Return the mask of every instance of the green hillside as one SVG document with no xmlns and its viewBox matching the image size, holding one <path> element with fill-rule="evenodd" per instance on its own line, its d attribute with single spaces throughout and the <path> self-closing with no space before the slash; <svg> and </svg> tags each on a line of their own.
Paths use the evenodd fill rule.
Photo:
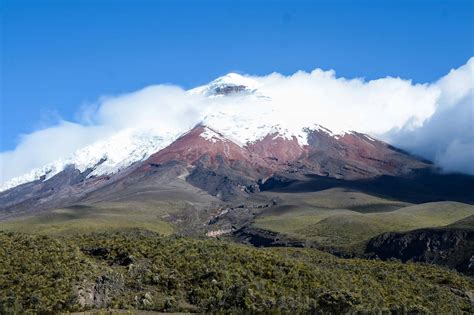
<svg viewBox="0 0 474 315">
<path fill-rule="evenodd" d="M 0 230 L 49 235 L 67 235 L 81 233 L 87 233 L 99 231 L 117 231 L 136 228 L 145 229 L 165 235 L 172 234 L 175 228 L 165 220 L 166 217 L 183 209 L 187 205 L 176 203 L 168 203 L 158 202 L 108 203 L 103 203 L 88 205 L 81 205 L 60 209 L 51 210 L 41 214 L 29 217 L 24 217 L 7 221 L 0 222 Z"/>
<path fill-rule="evenodd" d="M 308 240 L 322 246 L 350 250 L 360 250 L 368 239 L 384 232 L 393 231 L 407 231 L 421 228 L 446 226 L 474 214 L 474 206 L 456 202 L 437 202 L 414 205 L 401 204 L 394 201 L 386 200 L 361 193 L 353 192 L 342 193 L 340 189 L 332 189 L 323 192 L 311 193 L 279 194 L 281 202 L 278 207 L 262 212 L 254 221 L 253 226 L 267 230 L 285 234 L 293 238 Z"/>
<path fill-rule="evenodd" d="M 473 280 L 453 272 L 432 266 L 352 259 L 342 259 L 311 249 L 295 249 L 289 248 L 259 249 L 216 240 L 201 240 L 158 236 L 155 232 L 127 232 L 80 235 L 70 238 L 57 238 L 0 232 L 0 313 L 53 312 L 83 311 L 89 309 L 136 309 L 173 312 L 257 312 L 277 310 L 292 313 L 337 313 L 363 311 L 368 314 L 393 311 L 404 312 L 473 313 L 474 309 L 469 299 L 474 289 Z"/>
</svg>

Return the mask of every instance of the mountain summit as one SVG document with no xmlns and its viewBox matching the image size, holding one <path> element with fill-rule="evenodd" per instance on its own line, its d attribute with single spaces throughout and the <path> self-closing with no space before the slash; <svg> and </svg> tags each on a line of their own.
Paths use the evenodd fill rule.
<svg viewBox="0 0 474 315">
<path fill-rule="evenodd" d="M 98 200 L 115 197 L 127 192 L 135 194 L 176 183 L 189 190 L 198 189 L 213 198 L 217 198 L 215 202 L 227 202 L 257 193 L 261 190 L 291 182 L 306 182 L 312 175 L 350 181 L 377 178 L 381 176 L 406 176 L 420 169 L 433 169 L 429 162 L 421 160 L 368 135 L 354 131 L 334 132 L 318 124 L 317 120 L 304 124 L 287 119 L 271 105 L 271 100 L 264 100 L 259 108 L 243 107 L 256 98 L 264 97 L 259 90 L 259 82 L 249 77 L 232 73 L 219 78 L 204 86 L 187 91 L 191 95 L 197 95 L 211 100 L 216 105 L 203 113 L 201 121 L 193 127 L 168 133 L 158 128 L 138 128 L 126 129 L 77 151 L 69 157 L 59 157 L 56 161 L 2 184 L 0 196 L 0 216 L 9 216 L 22 211 L 33 211 L 73 205 L 88 200 Z"/>
<path fill-rule="evenodd" d="M 221 77 L 220 77 L 215 80 L 204 86 L 193 89 L 189 91 L 189 93 L 196 94 L 201 94 L 207 96 L 219 96 L 230 95 L 236 93 L 251 93 L 257 90 L 260 84 L 255 80 L 247 76 L 243 76 L 235 73 L 230 73 Z"/>
</svg>

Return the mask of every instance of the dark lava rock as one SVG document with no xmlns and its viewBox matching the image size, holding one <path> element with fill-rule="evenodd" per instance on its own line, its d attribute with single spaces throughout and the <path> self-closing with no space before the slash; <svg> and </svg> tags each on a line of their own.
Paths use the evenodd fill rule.
<svg viewBox="0 0 474 315">
<path fill-rule="evenodd" d="M 216 95 L 227 95 L 241 92 L 246 91 L 246 86 L 242 85 L 223 85 L 225 86 L 220 86 L 216 87 L 214 91 Z"/>
<path fill-rule="evenodd" d="M 243 227 L 233 233 L 233 237 L 240 241 L 240 242 L 250 244 L 257 247 L 305 247 L 305 243 L 303 241 L 295 240 L 286 237 L 278 233 L 256 228 L 248 227 Z"/>
<path fill-rule="evenodd" d="M 119 254 L 115 257 L 114 262 L 115 263 L 122 266 L 128 266 L 134 263 L 135 262 L 135 258 L 127 253 L 124 252 Z"/>
<path fill-rule="evenodd" d="M 384 260 L 391 259 L 398 259 L 403 262 L 412 261 L 446 266 L 452 268 L 469 275 L 474 275 L 474 230 L 466 229 L 424 229 L 412 231 L 404 233 L 396 233 L 392 232 L 382 234 L 371 239 L 368 243 L 365 250 L 366 254 L 372 255 Z"/>
<path fill-rule="evenodd" d="M 109 255 L 110 251 L 108 248 L 100 247 L 96 247 L 92 248 L 88 248 L 83 250 L 86 254 L 104 259 L 105 258 Z"/>
</svg>

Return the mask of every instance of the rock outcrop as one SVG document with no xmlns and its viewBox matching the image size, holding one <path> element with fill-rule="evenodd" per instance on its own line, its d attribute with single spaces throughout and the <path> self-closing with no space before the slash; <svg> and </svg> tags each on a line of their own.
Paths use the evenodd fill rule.
<svg viewBox="0 0 474 315">
<path fill-rule="evenodd" d="M 412 261 L 446 266 L 472 276 L 474 275 L 474 230 L 469 229 L 447 228 L 439 228 L 437 229 L 424 229 L 412 231 L 404 233 L 396 233 L 392 232 L 382 234 L 370 240 L 366 247 L 366 253 L 384 260 L 391 259 L 398 259 L 403 262 Z"/>
</svg>

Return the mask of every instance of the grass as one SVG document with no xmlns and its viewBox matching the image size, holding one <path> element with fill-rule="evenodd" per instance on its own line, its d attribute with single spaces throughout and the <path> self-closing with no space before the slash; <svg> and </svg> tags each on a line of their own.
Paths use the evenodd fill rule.
<svg viewBox="0 0 474 315">
<path fill-rule="evenodd" d="M 46 213 L 34 216 L 0 222 L 0 230 L 49 235 L 63 235 L 94 232 L 101 231 L 117 231 L 127 229 L 145 229 L 159 233 L 163 235 L 170 235 L 175 231 L 175 227 L 164 219 L 182 207 L 178 205 L 171 206 L 169 203 L 163 204 L 158 202 L 152 203 L 148 202 L 146 203 L 105 203 L 89 205 L 81 205 L 60 209 L 52 210 Z M 161 209 L 171 209 L 171 211 L 165 211 Z"/>
<path fill-rule="evenodd" d="M 387 200 L 357 192 L 346 192 L 341 189 L 332 189 L 321 192 L 313 193 L 278 194 L 280 201 L 278 206 L 263 212 L 255 219 L 253 225 L 256 227 L 285 234 L 291 237 L 311 241 L 322 247 L 329 247 L 349 251 L 360 251 L 368 239 L 382 233 L 392 231 L 407 231 L 421 228 L 445 226 L 470 216 L 474 214 L 474 206 L 456 202 L 437 202 L 414 205 Z"/>
<path fill-rule="evenodd" d="M 474 215 L 470 215 L 472 216 L 467 217 L 452 224 L 448 225 L 448 227 L 453 228 L 464 229 L 469 230 L 473 230 L 474 228 Z"/>
<path fill-rule="evenodd" d="M 94 309 L 135 309 L 172 312 L 229 312 L 242 313 L 259 312 L 312 313 L 317 314 L 359 312 L 378 314 L 383 312 L 414 313 L 470 313 L 474 311 L 468 297 L 474 289 L 473 279 L 435 266 L 354 259 L 341 259 L 313 249 L 279 248 L 259 249 L 217 240 L 200 240 L 178 237 L 161 237 L 154 233 L 136 231 L 124 233 L 99 233 L 69 237 L 52 237 L 0 232 L 0 313 L 53 313 Z"/>
<path fill-rule="evenodd" d="M 316 192 L 298 193 L 280 193 L 264 192 L 260 194 L 270 199 L 275 199 L 280 200 L 282 205 L 296 205 L 300 207 L 339 209 L 348 209 L 363 213 L 370 212 L 380 212 L 394 210 L 411 204 L 394 200 L 385 199 L 360 192 L 341 188 L 334 188 Z"/>
<path fill-rule="evenodd" d="M 307 240 L 320 246 L 352 252 L 360 252 L 368 239 L 379 234 L 390 231 L 407 231 L 420 228 L 446 226 L 474 214 L 474 206 L 453 202 L 440 202 L 417 205 L 391 200 L 341 188 L 335 188 L 322 191 L 305 193 L 284 193 L 264 192 L 255 196 L 267 202 L 272 199 L 278 201 L 276 206 L 267 208 L 256 217 L 253 223 L 256 227 L 285 234 L 293 238 Z M 174 192 L 161 192 L 160 199 L 146 198 L 142 199 L 142 195 L 133 194 L 134 198 L 118 199 L 114 201 L 92 203 L 55 210 L 29 217 L 0 222 L 0 230 L 47 235 L 63 235 L 87 233 L 102 231 L 118 231 L 130 229 L 144 229 L 166 235 L 181 231 L 195 234 L 202 230 L 203 223 L 208 220 L 206 212 L 194 208 L 202 206 L 200 198 L 193 202 L 177 199 Z"/>
</svg>

